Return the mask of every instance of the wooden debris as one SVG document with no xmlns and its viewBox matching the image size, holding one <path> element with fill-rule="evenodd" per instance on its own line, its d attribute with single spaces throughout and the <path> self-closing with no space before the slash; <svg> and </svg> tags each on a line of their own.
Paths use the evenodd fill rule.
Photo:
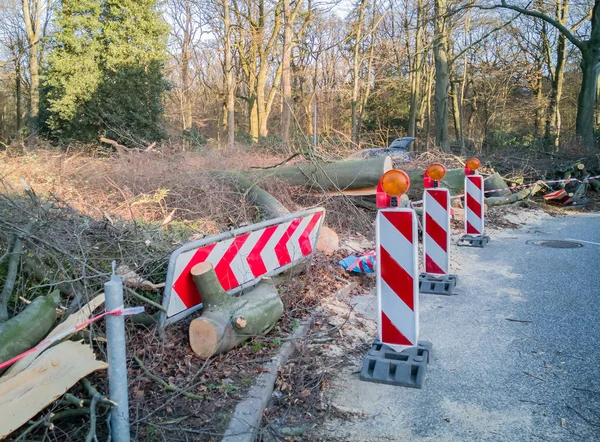
<svg viewBox="0 0 600 442">
<path fill-rule="evenodd" d="M 51 328 L 56 320 L 56 308 L 60 302 L 60 292 L 57 290 L 48 295 L 37 298 L 20 313 L 14 317 L 0 325 L 0 363 L 8 360 L 30 349 L 39 343 Z"/>
<path fill-rule="evenodd" d="M 316 249 L 324 253 L 325 255 L 330 256 L 334 254 L 339 248 L 339 238 L 336 232 L 330 228 L 325 226 L 321 226 L 317 242 Z"/>
<path fill-rule="evenodd" d="M 124 278 L 124 283 L 126 287 L 133 288 L 145 291 L 158 291 L 165 287 L 165 283 L 154 284 L 150 281 L 146 280 L 141 277 L 134 271 L 125 265 L 122 265 L 117 268 L 116 273 Z"/>
<path fill-rule="evenodd" d="M 223 290 L 217 278 L 211 263 L 204 262 L 192 267 L 191 273 L 197 288 L 202 297 L 204 308 L 202 316 L 192 321 L 189 327 L 189 334 L 191 349 L 199 356 L 204 358 L 227 351 L 253 336 L 261 335 L 269 331 L 282 315 L 283 311 L 283 304 L 275 287 L 268 281 L 263 281 L 248 293 L 240 297 L 233 297 Z"/>
<path fill-rule="evenodd" d="M 66 341 L 46 351 L 25 370 L 7 380 L 0 379 L 0 439 L 5 437 L 20 427 L 51 403 L 60 397 L 82 378 L 95 371 L 108 368 L 108 364 L 97 360 L 91 348 L 80 342 Z"/>
<path fill-rule="evenodd" d="M 45 338 L 46 339 L 52 338 L 86 321 L 100 305 L 104 304 L 104 294 L 98 295 L 85 305 L 78 311 L 72 314 L 65 320 L 52 330 Z M 3 381 L 10 379 L 27 368 L 44 350 L 40 350 L 32 353 L 17 362 L 11 367 L 7 371 L 1 379 Z M 37 345 L 41 339 L 30 347 Z"/>
</svg>

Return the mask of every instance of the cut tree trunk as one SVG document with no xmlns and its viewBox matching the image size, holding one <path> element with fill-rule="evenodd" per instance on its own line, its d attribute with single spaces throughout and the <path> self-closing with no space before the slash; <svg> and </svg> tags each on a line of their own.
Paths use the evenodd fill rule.
<svg viewBox="0 0 600 442">
<path fill-rule="evenodd" d="M 36 298 L 20 313 L 11 319 L 1 324 L 0 325 L 0 363 L 4 362 L 28 350 L 38 344 L 51 328 L 56 320 L 56 313 L 55 309 L 58 305 L 60 301 L 60 292 L 57 290 L 46 296 Z"/>
<path fill-rule="evenodd" d="M 262 172 L 262 176 L 273 176 L 284 180 L 293 185 L 321 188 L 325 190 L 348 189 L 358 189 L 376 186 L 384 173 L 393 168 L 392 157 L 386 156 L 367 160 L 350 160 L 331 163 L 314 163 L 281 167 L 266 170 Z"/>
<path fill-rule="evenodd" d="M 511 204 L 518 202 L 527 198 L 534 195 L 542 189 L 543 184 L 536 184 L 535 186 L 523 189 L 520 191 L 506 196 L 486 198 L 486 205 L 490 207 Z"/>
<path fill-rule="evenodd" d="M 42 339 L 50 339 L 62 334 L 89 319 L 92 315 L 94 310 L 104 303 L 104 293 L 98 295 L 79 310 L 69 316 Z M 5 381 L 15 376 L 26 369 L 45 349 L 41 349 L 29 354 L 11 366 L 3 376 L 1 381 Z M 38 343 L 37 341 L 34 345 Z"/>
<path fill-rule="evenodd" d="M 445 177 L 441 182 L 441 186 L 450 190 L 451 195 L 456 195 L 462 193 L 464 189 L 464 169 L 448 169 Z M 365 197 L 376 195 L 377 186 L 375 185 L 370 187 L 342 190 L 341 194 L 338 190 L 331 190 L 327 193 L 332 196 L 343 194 L 352 197 L 357 197 L 357 199 L 353 199 L 359 206 L 361 201 L 367 201 L 368 205 L 374 204 L 372 200 Z M 407 172 L 410 179 L 410 187 L 408 195 L 414 199 L 421 199 L 423 194 L 424 188 L 423 179 L 424 169 Z"/>
<path fill-rule="evenodd" d="M 507 184 L 501 176 L 501 175 L 496 172 L 484 180 L 484 190 L 487 191 L 497 189 L 507 188 L 508 186 Z M 510 194 L 510 190 L 506 190 L 504 191 L 494 192 L 487 194 L 490 197 L 500 197 L 505 196 Z"/>
<path fill-rule="evenodd" d="M 269 282 L 263 281 L 248 293 L 240 297 L 233 297 L 223 290 L 217 278 L 211 263 L 203 262 L 193 267 L 190 271 L 196 286 L 202 298 L 204 309 L 202 316 L 192 321 L 189 327 L 189 335 L 191 348 L 199 356 L 205 358 L 228 351 L 249 338 L 267 333 L 279 319 L 283 312 L 283 304 L 276 289 Z"/>
<path fill-rule="evenodd" d="M 261 188 L 249 179 L 242 175 L 243 172 L 215 172 L 215 177 L 230 187 L 235 191 L 245 196 L 248 203 L 257 207 L 261 213 L 263 219 L 267 219 L 276 218 L 290 213 L 288 209 L 272 195 Z"/>
</svg>

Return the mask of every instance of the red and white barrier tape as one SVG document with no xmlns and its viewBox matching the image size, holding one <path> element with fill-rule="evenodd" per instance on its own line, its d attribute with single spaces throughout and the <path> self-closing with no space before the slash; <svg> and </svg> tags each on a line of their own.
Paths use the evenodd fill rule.
<svg viewBox="0 0 600 442">
<path fill-rule="evenodd" d="M 582 180 L 575 178 L 543 181 L 539 180 L 535 182 L 510 187 L 495 189 L 484 191 L 484 194 L 496 192 L 501 191 L 518 189 L 530 187 L 534 186 L 541 181 L 542 182 L 548 184 L 554 184 L 566 182 L 574 182 L 574 181 L 582 183 L 592 180 L 600 179 L 600 175 L 596 175 L 598 176 L 588 177 Z M 419 201 L 410 202 L 410 207 L 423 204 L 423 200 L 417 200 Z M 465 194 L 459 194 L 451 197 L 451 199 L 462 198 Z"/>
<path fill-rule="evenodd" d="M 71 328 L 64 331 L 41 342 L 36 346 L 17 356 L 0 364 L 0 370 L 2 370 L 30 354 L 48 347 L 52 344 L 68 336 L 73 334 L 91 324 L 106 316 L 124 316 L 138 314 L 144 312 L 144 307 L 133 307 L 125 308 L 121 306 L 111 311 L 105 312 Z"/>
</svg>

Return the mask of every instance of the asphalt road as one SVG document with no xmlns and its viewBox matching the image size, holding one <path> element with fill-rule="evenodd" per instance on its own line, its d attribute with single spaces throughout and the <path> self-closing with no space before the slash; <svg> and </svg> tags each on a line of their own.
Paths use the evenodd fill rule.
<svg viewBox="0 0 600 442">
<path fill-rule="evenodd" d="M 431 341 L 433 349 L 424 387 L 420 390 L 363 382 L 358 379 L 359 360 L 340 371 L 333 383 L 332 402 L 337 408 L 359 414 L 348 420 L 331 418 L 320 431 L 321 437 L 349 441 L 600 441 L 600 214 L 552 218 L 520 229 L 493 233 L 489 245 L 483 249 L 457 248 L 459 282 L 456 296 L 421 295 L 421 339 Z M 568 239 L 581 240 L 582 248 L 558 249 L 529 244 L 528 240 Z M 375 303 L 373 295 L 356 298 L 358 307 L 370 315 Z"/>
</svg>

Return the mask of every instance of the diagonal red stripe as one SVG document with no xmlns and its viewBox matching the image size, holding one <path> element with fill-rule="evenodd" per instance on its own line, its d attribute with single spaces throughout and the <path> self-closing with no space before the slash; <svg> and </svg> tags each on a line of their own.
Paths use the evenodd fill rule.
<svg viewBox="0 0 600 442">
<path fill-rule="evenodd" d="M 387 344 L 406 345 L 411 346 L 415 344 L 409 341 L 392 322 L 387 315 L 383 312 L 381 312 L 381 328 L 382 332 L 381 341 Z"/>
<path fill-rule="evenodd" d="M 426 234 L 430 236 L 438 245 L 443 251 L 447 253 L 447 245 L 448 233 L 426 212 Z"/>
<path fill-rule="evenodd" d="M 481 204 L 476 200 L 469 194 L 467 194 L 466 197 L 467 201 L 466 202 L 467 207 L 473 211 L 475 215 L 479 218 L 481 218 L 482 208 Z"/>
<path fill-rule="evenodd" d="M 205 261 L 214 248 L 216 244 L 211 244 L 197 250 L 188 263 L 179 277 L 175 282 L 172 287 L 175 293 L 175 295 L 179 297 L 187 308 L 190 308 L 202 302 L 201 297 L 197 290 L 191 275 L 190 272 L 191 268 L 197 264 Z"/>
<path fill-rule="evenodd" d="M 319 221 L 322 215 L 322 211 L 313 216 L 306 228 L 301 235 L 298 240 L 302 254 L 305 256 L 310 254 L 312 251 L 312 245 L 309 238 L 312 231 Z"/>
<path fill-rule="evenodd" d="M 479 232 L 468 220 L 466 223 L 466 233 L 469 234 L 473 234 L 478 235 L 482 232 Z"/>
<path fill-rule="evenodd" d="M 287 247 L 287 243 L 297 228 L 300 223 L 302 219 L 299 218 L 292 221 L 286 230 L 284 234 L 275 246 L 274 250 L 277 257 L 280 265 L 283 266 L 291 262 L 292 260 L 289 254 Z"/>
<path fill-rule="evenodd" d="M 433 199 L 439 203 L 441 207 L 445 209 L 447 212 L 448 208 L 448 194 L 446 190 L 432 189 L 428 189 L 426 190 Z"/>
<path fill-rule="evenodd" d="M 230 267 L 231 263 L 238 253 L 243 244 L 249 237 L 250 233 L 245 234 L 235 238 L 221 259 L 217 264 L 214 269 L 218 279 L 225 291 L 231 290 L 233 288 L 238 286 L 239 282 Z"/>
<path fill-rule="evenodd" d="M 413 240 L 412 223 L 412 212 L 405 212 L 390 211 L 386 212 L 380 212 L 412 245 Z"/>
<path fill-rule="evenodd" d="M 425 260 L 425 265 L 426 269 L 424 270 L 428 273 L 437 274 L 445 274 L 445 273 L 433 260 L 429 255 L 426 255 Z"/>
<path fill-rule="evenodd" d="M 396 262 L 383 246 L 380 246 L 380 255 L 381 277 L 395 293 L 410 309 L 414 311 L 413 277 L 403 268 Z M 411 253 L 413 252 L 408 250 L 404 253 Z"/>
<path fill-rule="evenodd" d="M 258 277 L 267 273 L 267 269 L 263 260 L 261 254 L 264 248 L 277 229 L 278 225 L 267 227 L 251 251 L 246 259 L 254 277 Z"/>
<path fill-rule="evenodd" d="M 479 175 L 475 175 L 477 176 L 469 176 L 468 178 L 475 186 L 481 190 L 482 188 L 483 182 L 483 178 Z"/>
</svg>

